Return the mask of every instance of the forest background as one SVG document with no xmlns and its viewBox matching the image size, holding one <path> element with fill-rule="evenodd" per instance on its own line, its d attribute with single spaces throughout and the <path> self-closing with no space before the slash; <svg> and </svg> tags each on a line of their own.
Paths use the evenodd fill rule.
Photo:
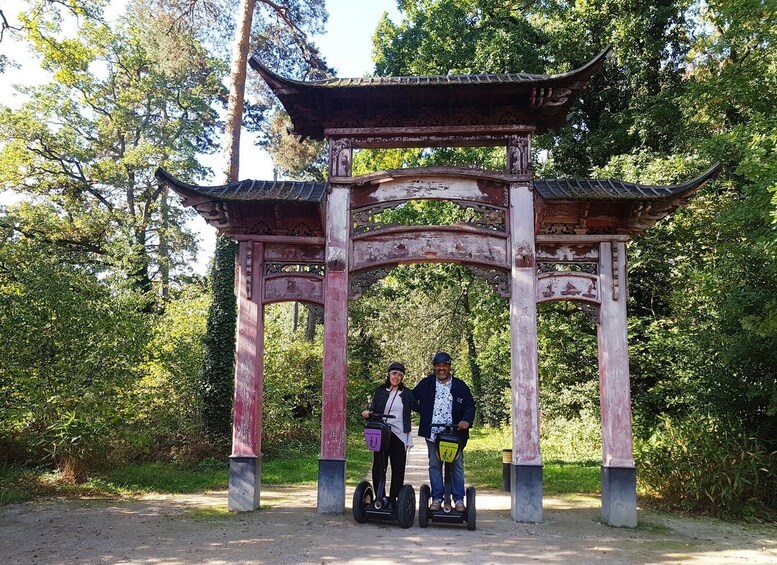
<svg viewBox="0 0 777 565">
<path fill-rule="evenodd" d="M 157 166 L 193 183 L 209 177 L 202 156 L 216 151 L 226 105 L 229 52 L 236 26 L 237 0 L 128 0 L 123 17 L 105 19 L 106 1 L 29 0 L 18 22 L 3 20 L 3 32 L 25 41 L 53 78 L 47 84 L 21 88 L 28 101 L 16 108 L 0 107 L 0 188 L 25 195 L 23 201 L 0 209 L 0 462 L 5 468 L 57 469 L 62 481 L 84 481 L 94 469 L 142 461 L 166 461 L 185 465 L 226 460 L 229 450 L 233 326 L 232 263 L 217 260 L 208 276 L 193 275 L 189 267 L 197 242 L 186 221 L 193 214 L 152 177 Z M 375 76 L 526 72 L 559 73 L 578 67 L 611 43 L 614 53 L 574 107 L 565 129 L 533 138 L 535 177 L 609 177 L 651 184 L 681 183 L 719 161 L 723 172 L 677 212 L 629 244 L 629 343 L 634 429 L 640 488 L 686 510 L 752 515 L 777 506 L 777 122 L 777 9 L 771 0 L 638 0 L 616 1 L 398 0 L 401 22 L 384 16 L 374 33 Z M 510 422 L 508 303 L 456 264 L 399 267 L 350 306 L 348 403 L 353 422 L 390 360 L 404 360 L 411 384 L 428 372 L 431 353 L 442 348 L 454 354 L 456 374 L 470 383 L 479 406 L 478 426 L 497 429 Z M 293 442 L 315 446 L 319 435 L 322 341 L 317 315 L 298 304 L 266 308 L 264 448 L 266 458 Z M 570 303 L 539 308 L 539 352 L 543 442 L 552 436 L 569 445 L 597 446 L 599 431 L 596 327 Z M 321 78 L 333 74 L 310 40 L 328 18 L 323 0 L 256 1 L 250 46 L 270 68 L 293 78 Z M 243 123 L 272 155 L 278 178 L 321 180 L 326 176 L 323 144 L 299 143 L 284 133 L 288 118 L 260 81 L 249 73 Z M 354 174 L 399 167 L 450 164 L 502 169 L 505 156 L 495 150 L 360 151 L 354 158 Z M 442 224 L 460 219 L 444 203 L 414 202 L 395 214 L 405 223 Z M 15 62 L 0 55 L 0 74 Z M 229 256 L 230 241 L 218 242 Z"/>
</svg>

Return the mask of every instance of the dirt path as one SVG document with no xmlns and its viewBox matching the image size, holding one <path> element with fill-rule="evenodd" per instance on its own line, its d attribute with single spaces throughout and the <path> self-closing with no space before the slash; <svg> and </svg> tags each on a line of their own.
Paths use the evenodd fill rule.
<svg viewBox="0 0 777 565">
<path fill-rule="evenodd" d="M 261 512 L 236 514 L 226 512 L 226 491 L 180 496 L 153 496 L 132 500 L 41 501 L 0 507 L 0 564 L 112 563 L 183 563 L 426 564 L 435 561 L 452 564 L 499 563 L 694 563 L 703 564 L 738 563 L 756 564 L 777 563 L 777 526 L 749 526 L 706 519 L 678 518 L 640 510 L 640 526 L 633 530 L 606 527 L 599 522 L 599 500 L 591 497 L 545 498 L 543 524 L 517 524 L 511 519 L 509 495 L 499 492 L 477 492 L 477 530 L 471 533 L 463 526 L 431 525 L 424 530 L 415 525 L 407 530 L 381 523 L 356 524 L 349 513 L 353 488 L 347 488 L 347 512 L 342 515 L 317 515 L 315 487 L 264 487 Z M 422 444 L 414 450 L 413 463 L 424 453 Z M 423 458 L 419 467 L 409 472 L 424 474 Z M 412 479 L 416 489 L 425 479 Z"/>
</svg>

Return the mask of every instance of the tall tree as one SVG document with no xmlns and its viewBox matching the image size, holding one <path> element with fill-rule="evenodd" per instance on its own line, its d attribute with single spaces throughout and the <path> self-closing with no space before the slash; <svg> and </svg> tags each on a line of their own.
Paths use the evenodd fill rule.
<svg viewBox="0 0 777 565">
<path fill-rule="evenodd" d="M 0 131 L 6 141 L 0 150 L 0 185 L 53 205 L 57 212 L 45 223 L 26 223 L 30 217 L 21 217 L 13 226 L 18 232 L 63 246 L 77 247 L 108 268 L 123 271 L 141 292 L 164 291 L 161 282 L 168 284 L 171 271 L 178 274 L 195 247 L 193 236 L 184 224 L 190 213 L 175 204 L 153 178 L 153 169 L 160 164 L 186 179 L 204 175 L 205 169 L 197 162 L 197 154 L 208 151 L 218 126 L 218 117 L 211 104 L 222 94 L 222 67 L 192 38 L 176 37 L 174 50 L 183 57 L 171 57 L 172 43 L 159 42 L 159 22 L 130 7 L 131 20 L 123 18 L 114 29 L 96 19 L 84 19 L 72 38 L 57 32 L 56 19 L 33 14 L 22 14 L 23 36 L 53 78 L 47 85 L 19 88 L 29 99 L 17 110 L 0 108 Z"/>
<path fill-rule="evenodd" d="M 240 136 L 244 122 L 251 115 L 254 127 L 265 122 L 261 111 L 257 117 L 256 109 L 271 106 L 267 93 L 258 96 L 265 101 L 254 105 L 246 105 L 245 98 L 248 52 L 252 43 L 259 54 L 286 70 L 291 70 L 298 74 L 300 69 L 327 69 L 304 31 L 320 31 L 320 27 L 326 20 L 326 12 L 323 0 L 294 0 L 278 3 L 267 0 L 241 0 L 236 25 L 231 67 L 227 113 L 224 136 L 224 183 L 234 182 L 239 179 Z M 234 293 L 219 290 L 234 287 L 235 247 L 227 236 L 220 236 L 214 259 L 213 274 L 214 299 L 209 314 L 208 333 L 205 346 L 202 390 L 220 407 L 225 397 L 231 399 L 233 376 L 236 305 Z M 220 422 L 211 431 L 226 440 L 229 436 L 229 429 L 225 429 L 223 419 L 216 419 Z M 205 398 L 205 406 L 212 402 Z"/>
<path fill-rule="evenodd" d="M 775 16 L 768 3 L 748 0 L 661 0 L 657 2 L 503 2 L 499 0 L 407 0 L 399 3 L 407 18 L 399 24 L 384 19 L 376 33 L 376 67 L 380 74 L 437 74 L 450 72 L 564 72 L 583 62 L 610 43 L 615 52 L 570 113 L 569 126 L 556 133 L 535 137 L 533 147 L 548 152 L 548 160 L 534 163 L 537 176 L 611 176 L 639 182 L 669 184 L 694 176 L 715 159 L 724 163 L 723 179 L 704 188 L 687 206 L 630 245 L 630 292 L 632 371 L 638 431 L 649 429 L 661 413 L 681 414 L 693 408 L 721 415 L 734 410 L 752 431 L 773 439 L 777 403 L 773 376 L 775 331 L 774 277 L 774 188 L 775 100 L 766 94 L 774 90 Z M 575 360 L 592 358 L 588 332 L 577 356 L 558 349 L 541 335 L 541 344 L 553 358 L 543 361 L 541 376 L 552 389 L 565 390 L 572 386 L 595 399 L 595 388 L 586 385 L 595 376 Z M 551 332 L 569 314 L 562 311 L 543 313 L 545 332 Z"/>
</svg>

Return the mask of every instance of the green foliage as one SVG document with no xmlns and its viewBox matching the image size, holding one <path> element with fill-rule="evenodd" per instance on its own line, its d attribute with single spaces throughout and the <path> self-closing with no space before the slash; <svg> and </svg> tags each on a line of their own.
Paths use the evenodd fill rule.
<svg viewBox="0 0 777 565">
<path fill-rule="evenodd" d="M 0 435 L 4 442 L 26 445 L 30 457 L 34 458 L 42 452 L 48 453 L 56 463 L 79 464 L 104 444 L 105 434 L 101 431 L 121 421 L 125 406 L 124 399 L 138 377 L 136 371 L 146 340 L 146 322 L 139 313 L 143 298 L 119 286 L 111 286 L 88 268 L 68 263 L 66 255 L 58 255 L 54 248 L 39 245 L 25 238 L 10 238 L 0 245 L 0 423 Z"/>
<path fill-rule="evenodd" d="M 199 385 L 203 424 L 209 437 L 218 444 L 227 445 L 231 438 L 232 425 L 231 418 L 234 388 L 235 338 L 237 315 L 236 311 L 235 284 L 235 260 L 237 245 L 227 236 L 220 236 L 217 241 L 211 276 L 213 298 L 209 309 L 204 344 L 202 376 Z"/>
<path fill-rule="evenodd" d="M 741 425 L 732 420 L 700 415 L 693 415 L 680 419 L 663 418 L 651 437 L 639 445 L 637 460 L 640 468 L 639 479 L 644 488 L 659 495 L 666 504 L 688 511 L 708 513 L 718 515 L 750 515 L 765 508 L 774 508 L 777 501 L 777 452 L 769 452 L 757 439 L 746 432 Z"/>
<path fill-rule="evenodd" d="M 154 179 L 153 170 L 160 165 L 185 178 L 201 176 L 207 171 L 197 162 L 197 154 L 210 151 L 218 119 L 213 103 L 224 93 L 220 78 L 225 68 L 205 52 L 202 46 L 190 37 L 176 36 L 175 46 L 157 40 L 164 35 L 163 23 L 140 11 L 112 27 L 92 13 L 74 21 L 71 35 L 60 30 L 61 14 L 51 6 L 23 14 L 21 37 L 53 78 L 48 84 L 20 89 L 27 99 L 18 109 L 0 108 L 0 187 L 26 195 L 41 209 L 22 209 L 13 226 L 14 230 L 37 240 L 89 254 L 89 260 L 128 277 L 143 293 L 154 289 L 163 296 L 191 256 L 196 244 L 185 222 L 193 212 L 181 207 Z M 84 16 L 76 2 L 62 3 L 77 16 Z"/>
<path fill-rule="evenodd" d="M 290 303 L 270 305 L 265 308 L 265 345 L 264 352 L 265 366 L 263 418 L 264 452 L 284 452 L 294 446 L 305 446 L 319 439 L 321 419 L 321 393 L 323 369 L 323 336 L 319 331 L 311 342 L 305 339 L 306 325 L 300 322 L 308 316 L 306 310 Z"/>
<path fill-rule="evenodd" d="M 133 391 L 135 407 L 125 422 L 126 450 L 122 450 L 122 457 L 161 456 L 168 452 L 176 461 L 183 462 L 202 457 L 208 449 L 204 441 L 203 409 L 199 392 L 206 322 L 211 296 L 201 285 L 191 285 L 184 288 L 166 303 L 165 311 L 155 319 L 153 332 L 146 350 L 146 360 L 142 368 L 143 376 L 137 383 Z"/>
<path fill-rule="evenodd" d="M 549 494 L 559 494 L 576 493 L 594 494 L 600 491 L 600 465 L 596 457 L 601 452 L 594 454 L 589 451 L 592 447 L 591 443 L 584 440 L 582 436 L 585 432 L 590 430 L 590 418 L 579 422 L 569 421 L 565 423 L 576 428 L 574 433 L 555 433 L 547 436 L 543 431 L 543 491 Z M 472 484 L 479 488 L 484 488 L 501 490 L 503 478 L 502 450 L 512 448 L 511 431 L 507 426 L 494 428 L 474 428 L 465 451 L 465 468 L 467 484 Z M 577 436 L 580 440 L 573 446 L 564 443 L 572 436 Z M 555 459 L 553 455 L 569 456 L 569 459 Z M 549 425 L 543 422 L 543 430 Z"/>
<path fill-rule="evenodd" d="M 542 456 L 545 463 L 575 463 L 600 465 L 602 450 L 601 429 L 601 422 L 598 410 L 585 410 L 573 417 L 557 416 L 552 418 L 543 412 L 540 428 L 540 436 Z"/>
</svg>

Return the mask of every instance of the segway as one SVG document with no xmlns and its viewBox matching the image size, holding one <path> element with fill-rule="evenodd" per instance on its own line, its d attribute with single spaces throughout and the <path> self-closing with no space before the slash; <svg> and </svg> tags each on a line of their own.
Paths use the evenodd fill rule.
<svg viewBox="0 0 777 565">
<path fill-rule="evenodd" d="M 451 503 L 452 464 L 462 453 L 465 441 L 452 424 L 432 424 L 433 427 L 443 427 L 443 432 L 436 434 L 435 445 L 436 452 L 443 466 L 444 494 L 441 510 L 435 511 L 430 510 L 431 490 L 428 484 L 423 484 L 420 489 L 419 512 L 419 526 L 425 529 L 430 521 L 451 524 L 466 523 L 467 529 L 473 532 L 476 528 L 475 488 L 471 486 L 466 489 L 465 511 L 457 512 Z"/>
<path fill-rule="evenodd" d="M 400 490 L 395 504 L 392 508 L 388 503 L 385 490 L 386 476 L 384 462 L 388 454 L 388 447 L 391 431 L 390 426 L 384 421 L 394 415 L 373 414 L 365 425 L 364 432 L 365 441 L 369 450 L 377 454 L 373 465 L 378 465 L 377 474 L 380 478 L 374 489 L 372 484 L 366 480 L 359 483 L 353 495 L 352 511 L 354 520 L 358 523 L 364 523 L 371 519 L 397 521 L 402 528 L 408 528 L 412 525 L 415 518 L 415 493 L 413 487 L 408 484 L 403 485 Z"/>
</svg>

